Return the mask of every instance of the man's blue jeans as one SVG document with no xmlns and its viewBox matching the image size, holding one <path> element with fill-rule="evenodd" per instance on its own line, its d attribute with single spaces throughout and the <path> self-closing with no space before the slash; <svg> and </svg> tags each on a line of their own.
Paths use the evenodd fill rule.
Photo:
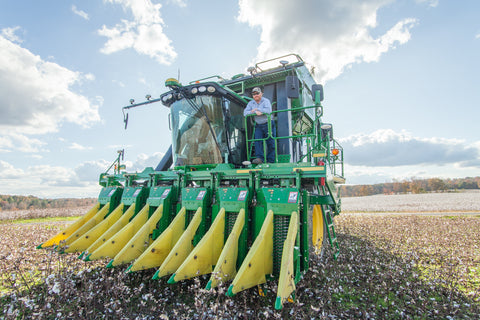
<svg viewBox="0 0 480 320">
<path fill-rule="evenodd" d="M 275 163 L 275 144 L 273 138 L 269 138 L 266 140 L 267 150 L 267 162 L 271 163 Z M 263 139 L 268 137 L 268 122 L 263 124 L 256 124 L 254 138 L 257 139 Z M 261 159 L 265 163 L 263 141 L 255 141 L 255 153 L 256 157 Z M 271 123 L 272 136 L 275 137 L 276 135 L 276 128 L 273 120 Z"/>
</svg>

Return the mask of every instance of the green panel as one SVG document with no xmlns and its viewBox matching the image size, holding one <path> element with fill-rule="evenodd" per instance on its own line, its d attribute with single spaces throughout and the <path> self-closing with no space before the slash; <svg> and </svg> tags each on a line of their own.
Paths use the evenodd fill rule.
<svg viewBox="0 0 480 320">
<path fill-rule="evenodd" d="M 210 203 L 210 189 L 206 188 L 182 188 L 182 206 L 186 208 L 186 210 L 196 210 L 200 207 L 205 208 L 207 203 Z"/>
<path fill-rule="evenodd" d="M 290 215 L 293 210 L 299 212 L 299 206 L 300 192 L 295 188 L 262 188 L 267 205 L 266 207 L 266 211 L 273 210 L 275 215 Z"/>
<path fill-rule="evenodd" d="M 224 207 L 227 212 L 239 212 L 243 208 L 247 212 L 248 208 L 247 201 L 250 195 L 249 196 L 248 188 L 220 188 L 217 193 L 218 199 L 221 202 L 220 207 Z"/>
<path fill-rule="evenodd" d="M 260 188 L 257 192 L 257 203 L 254 209 L 253 227 L 254 237 L 256 237 L 260 231 L 264 220 L 269 210 L 273 211 L 275 215 L 281 215 L 290 216 L 292 211 L 296 211 L 299 212 L 299 200 L 301 195 L 297 188 Z"/>
<path fill-rule="evenodd" d="M 310 204 L 313 205 L 317 204 L 322 205 L 334 205 L 335 203 L 332 198 L 331 195 L 310 195 Z"/>
<path fill-rule="evenodd" d="M 226 214 L 226 218 L 225 241 L 226 241 L 237 218 L 238 214 L 241 209 L 245 209 L 245 222 L 242 233 L 239 238 L 238 243 L 237 267 L 241 267 L 240 266 L 247 253 L 247 242 L 249 231 L 249 212 L 248 204 L 250 203 L 251 195 L 248 188 L 243 188 L 231 187 L 229 188 L 220 188 L 217 192 L 217 198 L 219 202 L 219 208 L 225 208 Z M 214 220 L 218 210 L 213 217 L 212 215 L 212 221 Z"/>
<path fill-rule="evenodd" d="M 288 154 L 284 155 L 281 154 L 277 156 L 277 162 L 280 163 L 290 163 L 290 158 L 292 157 Z"/>
<path fill-rule="evenodd" d="M 300 269 L 304 271 L 308 270 L 309 266 L 309 250 L 310 244 L 308 235 L 310 222 L 308 216 L 309 216 L 310 206 L 311 205 L 308 191 L 304 190 L 303 189 L 302 194 L 303 210 L 301 211 L 301 215 L 299 215 L 300 219 L 300 226 L 299 231 L 300 235 L 300 239 L 296 239 L 300 242 Z"/>
<path fill-rule="evenodd" d="M 172 219 L 172 199 L 176 197 L 176 188 L 171 186 L 167 187 L 153 187 L 150 189 L 150 193 L 146 203 L 150 205 L 149 212 L 150 217 L 160 205 L 163 205 L 163 209 L 162 218 L 158 221 L 157 225 L 157 229 L 154 230 L 154 234 L 155 238 L 168 227 Z"/>
<path fill-rule="evenodd" d="M 135 215 L 142 209 L 145 204 L 147 197 L 148 197 L 149 189 L 148 187 L 125 187 L 122 198 L 122 202 L 125 206 L 129 206 L 135 203 Z"/>
<path fill-rule="evenodd" d="M 154 207 L 158 207 L 163 204 L 164 204 L 165 200 L 165 199 L 169 198 L 171 190 L 172 192 L 172 187 L 152 187 L 150 190 L 149 196 L 147 200 L 147 204 Z"/>
<path fill-rule="evenodd" d="M 302 195 L 297 188 L 260 188 L 257 192 L 257 204 L 254 210 L 253 228 L 254 236 L 255 238 L 260 231 L 264 220 L 269 210 L 272 210 L 274 214 L 274 226 L 273 241 L 274 245 L 273 260 L 273 274 L 277 277 L 280 271 L 281 259 L 283 249 L 283 245 L 287 235 L 291 213 L 295 210 L 301 217 L 300 206 L 300 198 Z"/>
<path fill-rule="evenodd" d="M 200 188 L 182 188 L 182 206 L 186 208 L 187 212 L 186 227 L 190 222 L 194 214 L 199 207 L 203 208 L 202 209 L 202 220 L 196 234 L 194 238 L 194 246 L 198 243 L 210 226 L 211 222 L 211 189 L 202 187 Z"/>
<path fill-rule="evenodd" d="M 109 212 L 113 211 L 118 205 L 120 203 L 121 195 L 122 197 L 123 188 L 115 187 L 104 187 L 100 192 L 98 199 L 98 202 L 103 206 L 109 202 L 110 202 L 110 208 Z"/>
</svg>

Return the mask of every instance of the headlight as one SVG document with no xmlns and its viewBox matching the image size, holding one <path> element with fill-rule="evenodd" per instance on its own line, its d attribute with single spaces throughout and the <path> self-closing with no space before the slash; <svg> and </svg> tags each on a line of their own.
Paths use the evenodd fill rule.
<svg viewBox="0 0 480 320">
<path fill-rule="evenodd" d="M 210 85 L 207 89 L 208 92 L 212 93 L 216 91 L 215 87 L 211 86 Z"/>
<path fill-rule="evenodd" d="M 197 87 L 193 87 L 191 90 L 192 95 L 193 94 L 197 94 L 198 90 Z"/>
<path fill-rule="evenodd" d="M 198 88 L 198 90 L 200 93 L 204 93 L 206 91 L 206 87 L 204 86 L 202 86 Z"/>
<path fill-rule="evenodd" d="M 167 103 L 168 100 L 172 99 L 173 95 L 171 94 L 169 94 L 165 96 L 162 98 L 162 101 L 165 103 Z"/>
</svg>

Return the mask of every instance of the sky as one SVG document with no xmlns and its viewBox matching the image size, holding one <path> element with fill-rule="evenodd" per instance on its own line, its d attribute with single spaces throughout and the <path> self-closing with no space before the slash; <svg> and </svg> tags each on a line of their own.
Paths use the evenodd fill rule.
<svg viewBox="0 0 480 320">
<path fill-rule="evenodd" d="M 154 98 L 167 91 L 163 82 L 171 76 L 184 83 L 214 75 L 228 78 L 246 71 L 253 63 L 291 53 L 298 53 L 310 68 L 314 66 L 316 81 L 325 87 L 324 122 L 333 123 L 335 139 L 344 147 L 345 175 L 348 184 L 369 184 L 416 178 L 459 178 L 480 175 L 480 87 L 480 2 L 476 0 L 453 1 L 441 0 L 305 0 L 225 1 L 161 0 L 16 1 L 0 0 L 0 194 L 32 195 L 44 198 L 75 197 L 97 197 L 100 190 L 98 178 L 117 157 L 117 150 L 124 149 L 127 172 L 141 171 L 148 166 L 155 167 L 170 144 L 168 109 L 159 103 L 130 110 L 128 129 L 124 129 L 122 107 L 128 105 L 131 98 L 140 103 L 148 93 Z"/>
</svg>

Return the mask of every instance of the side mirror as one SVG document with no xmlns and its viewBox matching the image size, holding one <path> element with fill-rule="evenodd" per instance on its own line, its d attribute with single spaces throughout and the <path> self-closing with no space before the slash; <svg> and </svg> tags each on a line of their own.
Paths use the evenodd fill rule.
<svg viewBox="0 0 480 320">
<path fill-rule="evenodd" d="M 293 98 L 295 99 L 299 97 L 299 80 L 297 76 L 287 76 L 285 85 L 286 87 L 286 93 L 288 98 Z"/>
<path fill-rule="evenodd" d="M 128 121 L 128 113 L 124 116 L 125 130 L 127 129 Z"/>
<path fill-rule="evenodd" d="M 316 84 L 312 85 L 312 100 L 319 104 L 320 102 L 324 100 L 324 95 L 323 86 L 320 84 Z"/>
</svg>

